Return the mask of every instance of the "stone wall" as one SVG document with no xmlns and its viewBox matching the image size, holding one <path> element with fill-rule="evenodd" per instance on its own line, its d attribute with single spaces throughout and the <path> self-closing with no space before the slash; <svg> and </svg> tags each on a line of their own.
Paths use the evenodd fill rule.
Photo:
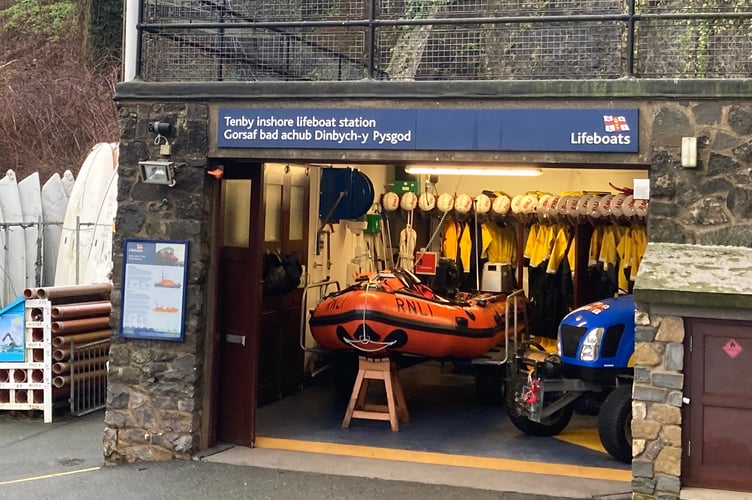
<svg viewBox="0 0 752 500">
<path fill-rule="evenodd" d="M 658 498 L 676 498 L 680 494 L 682 418 L 681 412 L 683 383 L 684 329 L 682 317 L 650 315 L 649 308 L 641 305 L 636 312 L 635 353 L 635 375 L 633 391 L 633 417 L 632 430 L 634 459 L 632 465 L 633 475 L 632 488 L 634 500 Z"/>
<path fill-rule="evenodd" d="M 651 143 L 652 151 L 650 183 L 651 195 L 648 232 L 648 241 L 712 245 L 752 246 L 752 101 L 733 101 L 714 100 L 710 101 L 664 103 L 656 104 L 651 122 Z M 698 166 L 694 168 L 682 168 L 680 154 L 681 137 L 686 136 L 698 138 Z"/>
<path fill-rule="evenodd" d="M 655 102 L 650 123 L 651 164 L 650 179 L 651 197 L 648 218 L 648 240 L 654 244 L 659 242 L 698 245 L 752 246 L 752 102 L 709 100 L 693 102 Z M 678 498 L 681 490 L 682 434 L 682 401 L 684 386 L 684 317 L 656 314 L 653 306 L 666 300 L 675 287 L 682 291 L 690 281 L 682 282 L 682 273 L 693 272 L 694 261 L 685 248 L 676 247 L 670 252 L 654 254 L 655 246 L 649 248 L 637 279 L 635 293 L 638 309 L 636 314 L 635 376 L 633 392 L 633 497 L 637 500 Z M 696 168 L 681 167 L 681 137 L 696 137 L 698 141 L 698 164 Z M 696 277 L 708 293 L 721 293 L 717 286 L 718 277 Z M 715 298 L 706 297 L 703 305 L 710 305 Z M 646 297 L 645 287 L 656 292 Z"/>
<path fill-rule="evenodd" d="M 684 395 L 687 382 L 685 378 L 685 318 L 720 318 L 726 320 L 738 319 L 741 311 L 749 311 L 752 306 L 752 250 L 739 246 L 696 245 L 650 242 L 635 285 L 634 295 L 637 306 L 636 317 L 632 427 L 633 439 L 633 499 L 638 500 L 679 498 L 681 486 L 683 446 L 682 435 Z M 693 378 L 703 374 L 693 373 Z"/>
<path fill-rule="evenodd" d="M 173 103 L 166 97 L 143 98 L 150 90 L 141 84 L 131 84 L 135 92 L 121 106 L 121 132 L 118 224 L 114 247 L 113 329 L 119 324 L 123 239 L 131 237 L 190 240 L 188 294 L 184 343 L 114 339 L 111 354 L 104 451 L 108 463 L 186 458 L 207 444 L 209 382 L 206 363 L 211 359 L 207 305 L 214 300 L 211 282 L 214 185 L 203 170 L 210 150 L 208 106 L 191 102 Z M 752 246 L 752 99 L 720 100 L 711 98 L 674 100 L 645 97 L 635 102 L 635 92 L 624 92 L 624 98 L 610 97 L 609 104 L 615 107 L 641 107 L 641 149 L 637 161 L 650 163 L 651 202 L 647 221 L 650 242 Z M 635 499 L 676 498 L 680 489 L 684 331 L 681 316 L 656 314 L 650 300 L 638 301 L 635 380 L 633 404 L 633 434 L 634 440 L 633 487 Z M 147 123 L 157 120 L 171 122 L 174 131 L 167 137 L 173 148 L 171 159 L 180 165 L 175 188 L 138 183 L 138 161 L 160 157 Z M 681 137 L 698 137 L 698 168 L 681 168 Z M 495 99 L 483 94 L 484 104 L 468 99 L 460 104 L 504 106 L 512 101 L 499 100 L 497 91 Z M 573 93 L 567 103 L 597 106 L 600 101 Z M 376 104 L 385 107 L 405 105 L 404 99 L 384 98 Z M 221 94 L 223 101 L 249 103 L 253 98 Z M 515 102 L 537 108 L 541 104 L 526 94 Z M 594 158 L 584 154 L 582 160 L 569 157 L 571 164 L 586 164 Z M 306 151 L 308 158 L 332 153 Z M 655 265 L 659 267 L 672 258 L 664 255 Z M 166 96 L 175 94 L 170 88 L 159 90 Z M 523 162 L 535 159 L 530 155 L 524 155 Z M 233 150 L 232 155 L 249 154 Z"/>
<path fill-rule="evenodd" d="M 115 332 L 120 321 L 123 239 L 189 240 L 186 317 L 183 342 L 114 339 L 111 347 L 107 405 L 105 417 L 104 453 L 107 463 L 161 460 L 187 458 L 207 440 L 202 431 L 207 410 L 203 405 L 204 372 L 206 333 L 206 304 L 210 301 L 209 273 L 212 205 L 211 191 L 204 185 L 207 177 L 204 173 L 208 143 L 208 111 L 205 105 L 163 103 L 147 104 L 133 103 L 120 107 L 121 126 L 117 228 L 114 244 L 113 308 L 112 325 Z M 165 136 L 172 146 L 171 160 L 177 162 L 176 186 L 172 187 L 144 184 L 139 181 L 138 161 L 159 158 L 159 147 L 155 143 L 155 134 L 149 131 L 148 124 L 157 120 L 171 123 L 172 131 Z"/>
</svg>

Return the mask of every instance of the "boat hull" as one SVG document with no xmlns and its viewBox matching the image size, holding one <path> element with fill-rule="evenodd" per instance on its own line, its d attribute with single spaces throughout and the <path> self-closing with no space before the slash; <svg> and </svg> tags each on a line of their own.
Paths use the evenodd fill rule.
<svg viewBox="0 0 752 500">
<path fill-rule="evenodd" d="M 504 340 L 507 333 L 506 320 L 506 296 L 486 294 L 478 296 L 460 304 L 442 299 L 438 300 L 422 296 L 409 290 L 388 291 L 380 287 L 363 286 L 349 289 L 325 298 L 314 310 L 309 322 L 312 335 L 321 348 L 328 350 L 355 350 L 367 354 L 382 355 L 390 351 L 436 358 L 474 358 L 482 355 Z"/>
</svg>

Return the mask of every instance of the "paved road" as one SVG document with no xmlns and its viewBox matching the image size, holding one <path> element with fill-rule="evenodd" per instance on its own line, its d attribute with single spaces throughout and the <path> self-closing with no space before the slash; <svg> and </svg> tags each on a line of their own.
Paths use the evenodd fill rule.
<svg viewBox="0 0 752 500">
<path fill-rule="evenodd" d="M 449 500 L 521 499 L 550 500 L 561 497 L 493 491 L 478 489 L 306 472 L 284 471 L 278 469 L 225 464 L 199 460 L 162 463 L 142 463 L 111 467 L 102 466 L 102 412 L 79 418 L 59 417 L 51 424 L 44 424 L 41 419 L 0 413 L 0 500 L 53 499 L 57 500 L 144 499 L 203 499 L 305 500 L 334 499 L 416 499 Z M 589 498 L 586 491 L 581 498 Z"/>
</svg>

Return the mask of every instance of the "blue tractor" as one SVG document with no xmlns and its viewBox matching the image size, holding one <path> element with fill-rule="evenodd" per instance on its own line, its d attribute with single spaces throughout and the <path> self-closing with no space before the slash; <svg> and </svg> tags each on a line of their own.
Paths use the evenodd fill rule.
<svg viewBox="0 0 752 500">
<path fill-rule="evenodd" d="M 523 343 L 516 354 L 505 395 L 505 405 L 511 420 L 516 427 L 528 435 L 549 436 L 556 435 L 566 427 L 574 413 L 598 415 L 598 431 L 603 446 L 610 455 L 623 462 L 630 462 L 632 458 L 631 425 L 631 395 L 633 376 L 632 360 L 635 340 L 635 304 L 630 294 L 591 303 L 577 309 L 565 316 L 559 325 L 556 352 L 533 340 Z"/>
</svg>

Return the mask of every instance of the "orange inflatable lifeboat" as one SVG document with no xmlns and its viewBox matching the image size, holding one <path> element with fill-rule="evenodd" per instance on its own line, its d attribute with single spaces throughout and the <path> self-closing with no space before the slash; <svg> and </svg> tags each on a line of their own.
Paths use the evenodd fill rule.
<svg viewBox="0 0 752 500">
<path fill-rule="evenodd" d="M 507 319 L 508 311 L 514 308 L 515 300 L 521 308 L 524 298 L 519 294 L 509 302 L 507 295 L 486 293 L 468 296 L 461 300 L 452 300 L 436 295 L 413 274 L 404 270 L 376 272 L 362 277 L 356 284 L 327 296 L 314 309 L 309 320 L 311 334 L 321 348 L 328 350 L 358 350 L 364 355 L 382 356 L 390 351 L 436 358 L 474 358 L 482 355 L 504 340 L 512 325 L 519 326 L 512 318 Z"/>
</svg>

